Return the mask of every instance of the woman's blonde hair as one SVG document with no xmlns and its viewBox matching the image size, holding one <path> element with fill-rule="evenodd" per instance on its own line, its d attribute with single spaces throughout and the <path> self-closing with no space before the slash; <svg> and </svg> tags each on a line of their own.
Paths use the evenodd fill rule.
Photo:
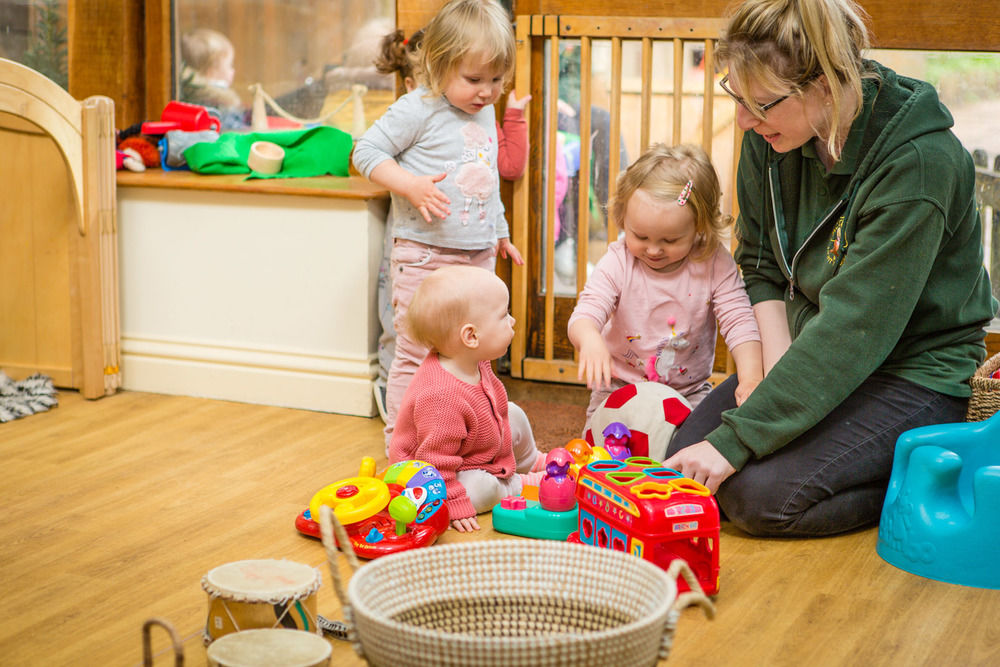
<svg viewBox="0 0 1000 667">
<path fill-rule="evenodd" d="M 433 18 L 426 27 L 419 51 L 419 66 L 416 73 L 422 83 L 428 87 L 434 95 L 441 95 L 462 59 L 469 55 L 481 56 L 485 62 L 503 73 L 505 90 L 512 80 L 515 61 L 515 42 L 512 23 L 507 10 L 494 0 L 451 0 Z"/>
<path fill-rule="evenodd" d="M 827 147 L 833 158 L 838 159 L 844 138 L 840 136 L 839 118 L 850 98 L 856 106 L 850 110 L 852 120 L 860 113 L 862 102 L 862 78 L 875 77 L 874 73 L 865 72 L 862 58 L 870 43 L 866 12 L 853 0 L 744 0 L 732 13 L 718 45 L 716 57 L 720 67 L 728 66 L 730 78 L 740 91 L 748 91 L 754 82 L 778 96 L 789 92 L 801 96 L 803 89 L 824 74 L 831 92 L 832 101 L 828 117 L 830 123 Z M 755 101 L 745 100 L 749 111 L 762 121 L 766 115 Z"/>
<path fill-rule="evenodd" d="M 620 229 L 624 229 L 625 216 L 629 200 L 637 190 L 642 190 L 655 200 L 663 203 L 676 202 L 690 181 L 691 186 L 685 205 L 690 207 L 694 214 L 698 244 L 697 250 L 692 253 L 692 259 L 703 260 L 711 256 L 726 237 L 731 216 L 724 216 L 720 209 L 721 190 L 717 174 L 708 155 L 700 146 L 689 144 L 670 146 L 663 144 L 654 144 L 619 176 L 615 194 L 609 204 L 611 218 Z"/>
</svg>

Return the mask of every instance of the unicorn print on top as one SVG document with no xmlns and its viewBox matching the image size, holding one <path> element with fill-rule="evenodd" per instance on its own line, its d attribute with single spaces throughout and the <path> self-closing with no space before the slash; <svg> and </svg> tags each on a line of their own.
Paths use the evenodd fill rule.
<svg viewBox="0 0 1000 667">
<path fill-rule="evenodd" d="M 681 376 L 685 375 L 688 369 L 675 363 L 676 353 L 686 349 L 690 346 L 686 331 L 677 332 L 675 328 L 676 318 L 670 317 L 668 323 L 671 329 L 670 337 L 662 338 L 657 345 L 655 354 L 649 357 L 646 367 L 646 377 L 649 381 L 670 384 L 670 380 L 676 380 Z"/>
<path fill-rule="evenodd" d="M 486 204 L 498 187 L 497 172 L 491 161 L 493 138 L 480 126 L 474 123 L 468 123 L 462 127 L 461 133 L 464 141 L 464 149 L 462 153 L 462 163 L 455 176 L 455 182 L 464 197 L 464 206 L 460 214 L 461 224 L 468 225 L 470 210 L 475 202 L 478 210 L 478 220 L 485 223 L 487 216 Z"/>
<path fill-rule="evenodd" d="M 495 247 L 500 239 L 509 239 L 509 231 L 500 197 L 499 177 L 496 166 L 498 148 L 494 110 L 491 104 L 472 116 L 453 106 L 443 96 L 433 97 L 427 88 L 420 86 L 398 99 L 358 142 L 353 155 L 354 164 L 362 174 L 368 174 L 385 160 L 392 160 L 411 174 L 444 176 L 433 184 L 447 197 L 449 214 L 444 217 L 434 215 L 429 223 L 405 196 L 392 191 L 389 218 L 394 239 L 405 239 L 433 246 L 464 250 L 476 250 Z"/>
</svg>

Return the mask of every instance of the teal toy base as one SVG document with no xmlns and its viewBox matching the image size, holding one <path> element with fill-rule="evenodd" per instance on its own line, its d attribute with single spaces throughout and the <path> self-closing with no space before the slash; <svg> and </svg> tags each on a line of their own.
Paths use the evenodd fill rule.
<svg viewBox="0 0 1000 667">
<path fill-rule="evenodd" d="M 532 538 L 565 541 L 570 534 L 578 529 L 578 508 L 563 512 L 553 511 L 542 508 L 538 501 L 527 500 L 525 509 L 507 509 L 498 504 L 492 509 L 493 528 L 499 532 Z"/>
<path fill-rule="evenodd" d="M 877 554 L 888 563 L 910 573 L 948 583 L 988 589 L 1000 589 L 1000 571 L 995 562 L 1000 549 L 1000 444 L 1000 412 L 987 421 L 927 426 L 904 432 L 897 440 L 893 466 L 878 532 Z"/>
</svg>

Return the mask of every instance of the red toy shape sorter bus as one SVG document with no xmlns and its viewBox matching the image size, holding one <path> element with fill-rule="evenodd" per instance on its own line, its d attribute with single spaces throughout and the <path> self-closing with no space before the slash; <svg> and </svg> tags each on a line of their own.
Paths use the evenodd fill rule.
<svg viewBox="0 0 1000 667">
<path fill-rule="evenodd" d="M 716 500 L 704 486 L 650 458 L 634 457 L 621 461 L 597 461 L 581 469 L 575 493 L 579 509 L 579 530 L 569 536 L 568 541 L 588 544 L 627 552 L 651 562 L 666 570 L 673 559 L 680 558 L 688 563 L 706 594 L 715 595 L 719 587 L 719 514 Z M 690 590 L 683 578 L 678 577 L 678 591 Z"/>
</svg>

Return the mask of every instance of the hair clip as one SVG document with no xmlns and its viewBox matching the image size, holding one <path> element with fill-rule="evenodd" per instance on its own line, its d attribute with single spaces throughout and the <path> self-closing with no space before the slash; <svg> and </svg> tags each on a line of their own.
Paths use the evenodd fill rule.
<svg viewBox="0 0 1000 667">
<path fill-rule="evenodd" d="M 677 204 L 680 206 L 684 206 L 687 202 L 693 188 L 693 181 L 689 179 L 679 195 L 677 199 Z"/>
</svg>

